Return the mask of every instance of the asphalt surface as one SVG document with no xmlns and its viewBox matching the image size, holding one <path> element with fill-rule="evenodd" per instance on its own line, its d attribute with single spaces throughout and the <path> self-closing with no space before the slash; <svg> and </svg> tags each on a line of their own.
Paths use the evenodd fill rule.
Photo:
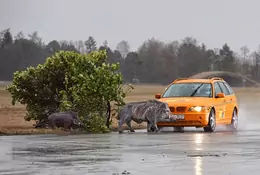
<svg viewBox="0 0 260 175">
<path fill-rule="evenodd" d="M 218 126 L 216 133 L 204 133 L 202 129 L 187 128 L 184 133 L 177 133 L 170 131 L 172 130 L 159 133 L 148 133 L 145 131 L 139 131 L 135 133 L 127 133 L 121 134 L 116 133 L 104 134 L 56 136 L 58 135 L 28 136 L 4 136 L 0 137 L 0 175 L 14 174 L 25 175 L 35 174 L 48 175 L 64 175 L 68 174 L 79 175 L 93 174 L 102 175 L 119 175 L 123 174 L 136 175 L 156 175 L 161 174 L 166 175 L 170 174 L 187 175 L 229 175 L 227 174 L 242 175 L 246 174 L 255 175 L 259 175 L 260 167 L 260 119 L 258 115 L 258 103 L 245 103 L 240 105 L 239 120 L 239 130 L 236 132 L 229 132 Z"/>
<path fill-rule="evenodd" d="M 20 175 L 39 174 L 53 175 L 66 174 L 94 174 L 107 175 L 126 174 L 139 175 L 146 174 L 153 175 L 164 174 L 193 175 L 213 174 L 217 175 L 232 174 L 240 175 L 250 172 L 250 174 L 259 174 L 260 166 L 260 130 L 243 131 L 242 130 L 235 133 L 223 131 L 219 131 L 209 134 L 202 131 L 189 130 L 184 133 L 175 133 L 170 131 L 159 133 L 148 133 L 141 131 L 134 133 L 116 134 L 118 133 L 107 134 L 58 136 L 54 135 L 36 136 L 8 136 L 0 137 L 1 148 L 0 157 L 0 174 Z"/>
</svg>

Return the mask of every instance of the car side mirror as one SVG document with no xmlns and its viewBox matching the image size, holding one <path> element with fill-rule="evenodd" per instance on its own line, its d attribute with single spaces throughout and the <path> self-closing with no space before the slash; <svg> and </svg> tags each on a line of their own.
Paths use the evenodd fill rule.
<svg viewBox="0 0 260 175">
<path fill-rule="evenodd" d="M 225 94 L 223 93 L 218 93 L 216 96 L 216 98 L 224 98 L 225 96 Z"/>
<path fill-rule="evenodd" d="M 158 99 L 162 98 L 161 97 L 161 94 L 155 94 L 155 98 Z"/>
</svg>

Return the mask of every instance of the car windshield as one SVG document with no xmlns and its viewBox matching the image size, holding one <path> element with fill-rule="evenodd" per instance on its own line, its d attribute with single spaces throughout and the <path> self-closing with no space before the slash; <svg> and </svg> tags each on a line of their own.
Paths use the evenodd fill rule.
<svg viewBox="0 0 260 175">
<path fill-rule="evenodd" d="M 177 84 L 172 84 L 165 92 L 163 95 L 164 98 L 171 97 L 212 97 L 212 87 L 210 83 L 175 83 Z"/>
</svg>

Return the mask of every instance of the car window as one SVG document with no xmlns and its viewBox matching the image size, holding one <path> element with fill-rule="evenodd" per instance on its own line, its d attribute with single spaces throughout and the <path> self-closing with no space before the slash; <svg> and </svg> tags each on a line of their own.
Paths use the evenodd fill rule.
<svg viewBox="0 0 260 175">
<path fill-rule="evenodd" d="M 162 97 L 166 98 L 167 97 L 212 97 L 212 88 L 210 83 L 202 83 L 198 82 L 200 83 L 177 83 L 170 85 L 170 86 L 165 92 Z"/>
<path fill-rule="evenodd" d="M 227 89 L 228 89 L 229 93 L 229 94 L 233 94 L 234 93 L 232 89 L 228 83 L 224 82 L 223 82 Z"/>
<path fill-rule="evenodd" d="M 214 84 L 215 97 L 218 93 L 222 93 L 222 91 L 218 83 L 216 81 Z"/>
<path fill-rule="evenodd" d="M 230 93 L 226 87 L 223 82 L 218 82 L 219 85 L 221 89 L 224 93 L 226 95 L 230 95 Z"/>
</svg>

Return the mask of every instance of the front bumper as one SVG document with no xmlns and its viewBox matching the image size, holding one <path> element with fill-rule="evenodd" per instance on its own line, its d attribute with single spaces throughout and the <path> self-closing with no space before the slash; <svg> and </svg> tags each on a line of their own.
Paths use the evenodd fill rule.
<svg viewBox="0 0 260 175">
<path fill-rule="evenodd" d="M 209 113 L 197 113 L 191 112 L 193 113 L 184 113 L 184 119 L 182 120 L 170 120 L 158 121 L 157 124 L 158 127 L 192 127 L 204 127 L 208 125 L 208 119 Z M 178 115 L 177 113 L 173 113 L 174 115 Z"/>
</svg>

